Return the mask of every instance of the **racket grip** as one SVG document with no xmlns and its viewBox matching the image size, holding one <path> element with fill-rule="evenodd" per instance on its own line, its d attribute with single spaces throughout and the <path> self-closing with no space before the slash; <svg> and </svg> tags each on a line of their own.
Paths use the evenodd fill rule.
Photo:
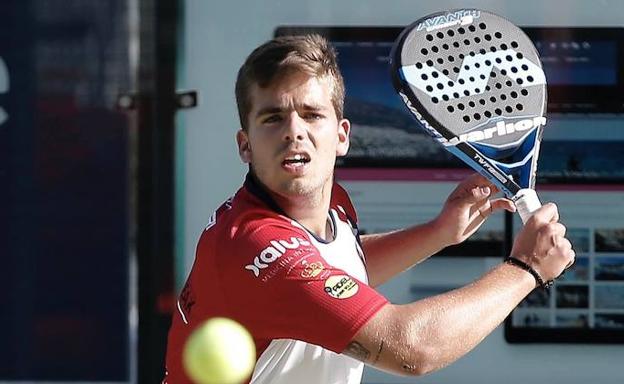
<svg viewBox="0 0 624 384">
<path fill-rule="evenodd" d="M 539 209 L 542 205 L 534 189 L 526 188 L 519 190 L 517 194 L 514 196 L 513 200 L 516 206 L 518 212 L 524 225 L 527 222 L 535 211 Z"/>
</svg>

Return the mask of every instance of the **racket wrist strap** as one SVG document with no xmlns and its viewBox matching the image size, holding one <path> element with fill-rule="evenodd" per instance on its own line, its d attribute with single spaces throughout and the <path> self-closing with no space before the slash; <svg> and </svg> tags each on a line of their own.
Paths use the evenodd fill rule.
<svg viewBox="0 0 624 384">
<path fill-rule="evenodd" d="M 553 279 L 545 282 L 538 272 L 528 264 L 523 261 L 511 256 L 508 257 L 504 259 L 505 263 L 518 267 L 530 273 L 534 278 L 536 282 L 536 285 L 540 287 L 545 290 L 551 287 L 553 283 Z"/>
</svg>

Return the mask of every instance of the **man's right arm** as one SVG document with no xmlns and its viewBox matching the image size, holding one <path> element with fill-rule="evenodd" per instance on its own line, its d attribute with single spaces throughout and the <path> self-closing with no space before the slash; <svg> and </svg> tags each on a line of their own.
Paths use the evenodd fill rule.
<svg viewBox="0 0 624 384">
<path fill-rule="evenodd" d="M 358 331 L 343 353 L 383 370 L 406 375 L 422 375 L 446 366 L 471 350 L 498 326 L 519 303 L 528 294 L 536 287 L 536 281 L 530 273 L 513 265 L 502 263 L 474 282 L 464 287 L 406 305 L 386 305 Z M 518 235 L 511 255 L 532 266 L 544 280 L 554 279 L 573 261 L 574 255 L 569 241 L 564 237 L 565 227 L 557 222 L 558 214 L 555 205 L 549 204 L 539 210 Z"/>
</svg>

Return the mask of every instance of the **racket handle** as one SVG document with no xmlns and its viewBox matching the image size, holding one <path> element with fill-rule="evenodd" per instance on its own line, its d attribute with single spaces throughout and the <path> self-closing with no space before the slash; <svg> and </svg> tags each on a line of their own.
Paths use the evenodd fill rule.
<svg viewBox="0 0 624 384">
<path fill-rule="evenodd" d="M 518 212 L 524 225 L 527 222 L 535 211 L 539 209 L 542 205 L 534 189 L 526 188 L 519 190 L 517 194 L 514 196 L 513 200 L 516 206 Z"/>
</svg>

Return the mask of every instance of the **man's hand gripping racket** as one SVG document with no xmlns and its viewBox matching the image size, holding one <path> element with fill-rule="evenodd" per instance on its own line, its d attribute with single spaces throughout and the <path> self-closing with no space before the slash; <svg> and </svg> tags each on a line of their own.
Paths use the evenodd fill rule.
<svg viewBox="0 0 624 384">
<path fill-rule="evenodd" d="M 541 204 L 534 190 L 536 168 L 543 127 L 546 122 L 546 80 L 536 49 L 524 32 L 507 20 L 491 13 L 472 9 L 462 9 L 429 15 L 408 26 L 400 35 L 394 45 L 391 55 L 393 84 L 406 105 L 425 130 L 451 152 L 495 184 L 515 204 L 524 223 Z"/>
</svg>

